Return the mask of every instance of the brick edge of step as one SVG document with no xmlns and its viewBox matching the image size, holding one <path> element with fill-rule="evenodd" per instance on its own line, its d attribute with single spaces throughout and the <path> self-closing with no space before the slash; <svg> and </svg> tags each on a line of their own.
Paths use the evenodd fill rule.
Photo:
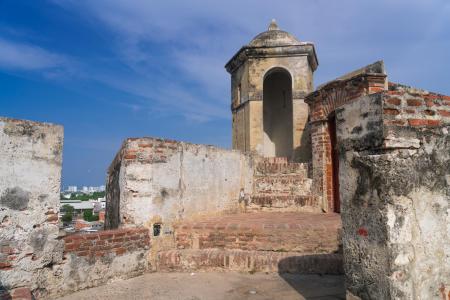
<svg viewBox="0 0 450 300">
<path fill-rule="evenodd" d="M 276 207 L 297 206 L 303 207 L 304 206 L 313 206 L 315 202 L 315 197 L 312 195 L 272 195 L 259 194 L 251 196 L 251 204 L 257 205 L 265 207 L 272 207 L 272 206 Z"/>
<path fill-rule="evenodd" d="M 202 249 L 196 250 L 189 249 L 185 250 L 169 250 L 158 253 L 156 267 L 155 271 L 232 271 L 293 273 L 300 274 L 343 274 L 343 261 L 342 254 L 337 253 L 323 254 L 305 254 L 293 252 L 253 251 L 237 250 L 215 249 Z"/>
</svg>

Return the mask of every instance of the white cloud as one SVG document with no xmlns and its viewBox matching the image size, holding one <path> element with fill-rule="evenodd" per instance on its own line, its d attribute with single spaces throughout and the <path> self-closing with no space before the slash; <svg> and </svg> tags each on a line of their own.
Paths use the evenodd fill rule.
<svg viewBox="0 0 450 300">
<path fill-rule="evenodd" d="M 0 38 L 0 67 L 8 69 L 29 70 L 35 71 L 38 70 L 47 70 L 65 68 L 69 65 L 68 59 L 64 56 L 46 50 L 37 46 L 10 41 Z"/>
<path fill-rule="evenodd" d="M 125 72 L 118 72 L 96 62 L 92 65 L 84 63 L 84 75 L 86 79 L 98 81 L 141 98 L 128 106 L 135 111 L 148 110 L 163 113 L 181 115 L 189 119 L 201 121 L 229 118 L 229 76 L 223 68 L 228 59 L 254 36 L 265 29 L 271 19 L 276 17 L 281 28 L 289 31 L 301 39 L 315 42 L 320 64 L 314 80 L 318 84 L 379 59 L 385 59 L 388 70 L 392 70 L 394 80 L 411 80 L 411 68 L 416 65 L 419 58 L 424 60 L 423 51 L 431 44 L 437 49 L 449 49 L 444 39 L 450 25 L 448 14 L 449 4 L 444 0 L 402 0 L 358 1 L 354 0 L 330 1 L 326 0 L 306 1 L 293 0 L 280 3 L 265 0 L 229 1 L 196 0 L 186 1 L 108 0 L 51 0 L 57 4 L 87 20 L 94 26 L 101 26 L 113 35 L 109 45 L 116 53 L 118 62 L 123 63 L 129 70 Z M 9 54 L 16 67 L 55 68 L 64 64 L 64 58 L 40 48 L 29 46 L 27 58 L 23 61 L 15 54 Z M 425 58 L 430 60 L 429 66 L 448 64 L 445 51 L 437 51 L 434 56 Z M 423 87 L 432 86 L 436 79 L 423 77 Z M 436 68 L 430 67 L 420 71 L 427 74 L 433 74 Z M 0 65 L 6 62 L 0 57 Z"/>
</svg>

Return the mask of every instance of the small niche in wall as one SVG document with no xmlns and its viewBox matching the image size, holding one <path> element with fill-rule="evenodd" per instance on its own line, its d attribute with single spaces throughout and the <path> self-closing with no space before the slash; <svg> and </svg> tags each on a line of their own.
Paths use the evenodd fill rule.
<svg viewBox="0 0 450 300">
<path fill-rule="evenodd" d="M 157 223 L 155 224 L 153 224 L 153 236 L 160 236 L 161 232 L 161 224 Z"/>
</svg>

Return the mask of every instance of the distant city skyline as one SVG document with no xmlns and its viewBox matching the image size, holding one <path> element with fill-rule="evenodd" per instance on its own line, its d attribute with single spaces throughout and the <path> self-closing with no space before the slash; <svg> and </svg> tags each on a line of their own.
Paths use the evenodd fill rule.
<svg viewBox="0 0 450 300">
<path fill-rule="evenodd" d="M 63 193 L 64 192 L 81 192 L 86 193 L 101 192 L 105 191 L 106 187 L 105 185 L 95 186 L 89 186 L 83 185 L 79 186 L 73 185 L 68 185 L 62 188 Z M 80 187 L 80 189 L 77 188 Z"/>
<path fill-rule="evenodd" d="M 315 1 L 288 0 L 279 5 L 263 0 L 235 1 L 146 1 L 138 0 L 122 1 L 54 0 L 32 1 L 2 0 L 0 7 L 0 116 L 61 124 L 64 128 L 62 186 L 90 184 L 97 186 L 105 184 L 107 169 L 123 141 L 128 137 L 154 136 L 231 148 L 230 79 L 223 66 L 237 50 L 259 33 L 266 30 L 271 19 L 275 18 L 281 29 L 290 32 L 301 41 L 310 41 L 315 44 L 319 65 L 313 77 L 315 86 L 348 72 L 383 58 L 390 80 L 445 94 L 450 94 L 448 79 L 450 44 L 450 2 L 445 0 Z"/>
</svg>

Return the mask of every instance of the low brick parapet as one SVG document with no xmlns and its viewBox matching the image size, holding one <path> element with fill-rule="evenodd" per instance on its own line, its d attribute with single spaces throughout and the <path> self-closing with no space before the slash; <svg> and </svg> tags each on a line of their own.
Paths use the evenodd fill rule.
<svg viewBox="0 0 450 300">
<path fill-rule="evenodd" d="M 183 222 L 175 225 L 175 238 L 177 249 L 229 249 L 284 252 L 288 251 L 305 254 L 313 254 L 334 253 L 339 251 L 339 231 L 341 227 L 340 215 L 336 214 L 290 212 L 257 212 L 259 213 L 240 214 L 209 217 Z"/>
<path fill-rule="evenodd" d="M 42 281 L 38 289 L 33 288 L 33 295 L 39 299 L 52 299 L 76 291 L 100 285 L 115 279 L 124 279 L 141 275 L 148 270 L 147 256 L 150 251 L 150 238 L 149 229 L 142 227 L 136 227 L 87 233 L 79 233 L 63 237 L 61 243 L 63 247 L 59 248 L 61 259 L 49 269 L 42 276 Z"/>
<path fill-rule="evenodd" d="M 121 255 L 125 253 L 137 250 L 149 249 L 150 245 L 150 240 L 149 229 L 141 227 L 139 228 L 129 228 L 103 231 L 92 233 L 77 234 L 64 237 L 65 246 L 64 247 L 64 254 L 73 254 L 80 256 L 101 257 L 107 254 Z"/>
</svg>

